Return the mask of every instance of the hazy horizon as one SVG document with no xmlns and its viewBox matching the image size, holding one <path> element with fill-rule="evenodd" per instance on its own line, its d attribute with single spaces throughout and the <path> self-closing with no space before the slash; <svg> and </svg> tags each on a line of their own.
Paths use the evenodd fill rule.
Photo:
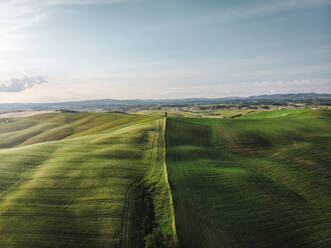
<svg viewBox="0 0 331 248">
<path fill-rule="evenodd" d="M 122 98 L 99 98 L 83 99 L 79 100 L 59 101 L 41 101 L 29 102 L 21 101 L 13 102 L 15 101 L 9 102 L 0 102 L 0 104 L 49 104 L 54 103 L 54 104 L 58 103 L 73 102 L 97 101 L 107 100 L 124 101 L 158 101 L 175 100 L 196 99 L 211 99 L 209 100 L 216 99 L 237 98 L 247 98 L 252 97 L 267 96 L 278 95 L 278 93 L 276 94 L 266 94 L 256 95 L 238 96 L 232 95 L 234 96 L 216 97 L 195 97 L 173 98 Z M 279 95 L 295 94 L 314 94 L 325 95 L 323 94 L 331 95 L 331 93 L 318 93 L 314 92 L 298 93 L 292 93 L 288 92 L 290 93 L 283 93 L 285 94 L 280 93 Z"/>
<path fill-rule="evenodd" d="M 209 0 L 204 1 L 194 0 L 43 0 L 2 0 L 0 4 L 0 103 L 20 102 L 24 103 L 57 102 L 103 99 L 164 99 L 242 97 L 267 94 L 292 93 L 331 93 L 331 33 L 329 29 L 331 17 L 331 0 L 241 0 L 231 1 Z"/>
</svg>

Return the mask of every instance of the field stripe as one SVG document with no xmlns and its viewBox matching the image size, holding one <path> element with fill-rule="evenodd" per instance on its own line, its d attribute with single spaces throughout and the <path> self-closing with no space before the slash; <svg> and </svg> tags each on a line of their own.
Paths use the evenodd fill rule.
<svg viewBox="0 0 331 248">
<path fill-rule="evenodd" d="M 154 135 L 152 144 L 152 148 L 151 161 L 150 166 L 147 171 L 143 176 L 139 178 L 132 184 L 128 190 L 125 201 L 124 205 L 122 221 L 121 234 L 121 247 L 125 248 L 128 247 L 134 247 L 134 244 L 130 244 L 130 243 L 132 239 L 134 230 L 130 230 L 131 223 L 133 210 L 134 206 L 134 199 L 136 191 L 139 187 L 144 181 L 144 178 L 148 177 L 148 176 L 152 170 L 155 164 L 155 149 L 157 149 L 158 137 L 159 132 L 160 134 L 160 123 L 156 128 Z"/>
<path fill-rule="evenodd" d="M 176 228 L 175 215 L 174 206 L 173 202 L 173 198 L 171 188 L 169 183 L 169 179 L 167 166 L 166 161 L 166 149 L 165 136 L 167 124 L 167 116 L 164 120 L 164 123 L 163 130 L 162 134 L 164 138 L 163 146 L 164 150 L 163 154 L 164 158 L 164 177 L 168 188 L 170 193 L 169 196 L 170 212 L 171 216 L 171 220 L 172 224 L 171 223 L 173 234 L 175 238 L 176 244 L 178 241 Z"/>
</svg>

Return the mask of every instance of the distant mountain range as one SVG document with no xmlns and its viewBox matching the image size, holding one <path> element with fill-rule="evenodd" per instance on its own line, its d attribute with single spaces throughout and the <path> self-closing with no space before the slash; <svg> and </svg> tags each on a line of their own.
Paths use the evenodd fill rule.
<svg viewBox="0 0 331 248">
<path fill-rule="evenodd" d="M 145 100 L 141 99 L 123 100 L 109 99 L 68 102 L 48 103 L 6 103 L 0 104 L 0 112 L 26 111 L 37 110 L 58 110 L 62 109 L 80 111 L 107 110 L 112 110 L 120 108 L 126 108 L 135 106 L 164 105 L 174 106 L 179 105 L 192 105 L 215 104 L 242 104 L 246 105 L 259 104 L 274 104 L 285 105 L 289 103 L 301 103 L 314 104 L 312 103 L 331 105 L 331 94 L 302 93 L 304 94 L 285 94 L 263 95 L 247 97 L 237 97 L 215 98 L 197 98 L 175 99 L 167 99 Z"/>
</svg>

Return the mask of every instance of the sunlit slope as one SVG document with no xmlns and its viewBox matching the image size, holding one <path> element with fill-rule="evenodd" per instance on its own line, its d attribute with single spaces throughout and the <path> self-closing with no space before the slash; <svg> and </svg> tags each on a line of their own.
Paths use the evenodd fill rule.
<svg viewBox="0 0 331 248">
<path fill-rule="evenodd" d="M 155 136 L 160 130 L 159 125 L 160 121 L 150 117 L 115 114 L 75 114 L 56 114 L 36 116 L 9 124 L 14 126 L 1 127 L 2 133 L 15 132 L 30 133 L 26 136 L 31 138 L 10 142 L 6 146 L 18 145 L 22 146 L 0 150 L 0 247 L 120 247 L 124 206 L 127 193 L 132 184 L 144 176 L 151 166 Z M 38 135 L 30 130 L 38 130 L 37 126 L 44 130 L 39 135 L 51 132 L 47 138 L 37 139 Z M 65 138 L 57 141 L 45 141 L 58 139 L 57 133 L 66 128 L 71 131 L 60 137 Z M 26 143 L 35 143 L 36 140 L 44 142 L 27 146 Z M 53 128 L 44 129 L 45 125 Z"/>
<path fill-rule="evenodd" d="M 136 121 L 142 120 L 147 117 L 140 115 L 129 115 L 118 113 L 50 113 L 48 114 L 44 114 L 23 118 L 19 118 L 8 124 L 0 123 L 0 148 L 6 148 L 25 145 L 33 144 L 41 142 L 64 139 L 62 138 L 75 137 L 95 133 Z"/>
<path fill-rule="evenodd" d="M 154 137 L 152 156 L 152 164 L 143 178 L 132 185 L 129 190 L 127 196 L 127 203 L 125 208 L 126 216 L 122 230 L 122 247 L 144 247 L 173 248 L 178 247 L 178 243 L 175 226 L 175 220 L 172 197 L 168 180 L 167 170 L 165 162 L 165 138 L 164 133 L 166 124 L 165 119 L 161 119 L 158 126 L 159 130 Z"/>
<path fill-rule="evenodd" d="M 170 184 L 174 198 L 177 230 L 180 246 L 185 247 L 331 247 L 331 170 L 330 166 L 331 156 L 331 117 L 329 111 L 306 111 L 292 111 L 284 113 L 277 111 L 257 114 L 248 118 L 226 119 L 222 120 L 189 118 L 169 118 L 166 135 L 167 149 L 167 161 Z"/>
</svg>

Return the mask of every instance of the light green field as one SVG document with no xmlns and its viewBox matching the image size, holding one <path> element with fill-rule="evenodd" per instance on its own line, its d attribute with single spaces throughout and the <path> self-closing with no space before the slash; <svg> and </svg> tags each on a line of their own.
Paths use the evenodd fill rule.
<svg viewBox="0 0 331 248">
<path fill-rule="evenodd" d="M 9 125 L 0 124 L 0 148 L 5 148 L 28 145 L 46 141 L 59 140 L 64 138 L 81 136 L 90 134 L 94 134 L 115 127 L 131 123 L 137 121 L 144 120 L 146 117 L 139 115 L 125 115 L 117 113 L 70 113 L 51 113 L 47 114 L 43 114 L 25 118 L 20 118 Z"/>
<path fill-rule="evenodd" d="M 331 172 L 330 168 L 331 154 L 331 111 L 285 110 L 283 111 L 268 111 L 245 117 L 229 119 L 181 118 L 169 117 L 166 134 L 167 152 L 167 161 L 170 184 L 174 198 L 177 233 L 181 247 L 322 247 L 331 247 Z"/>
<path fill-rule="evenodd" d="M 162 166 L 156 160 L 164 161 L 164 147 L 163 120 L 154 117 L 108 113 L 51 113 L 19 119 L 11 123 L 0 125 L 1 144 L 0 159 L 0 247 L 144 247 L 144 238 L 157 230 L 158 242 L 174 243 L 176 239 L 173 228 L 173 214 L 169 187 L 162 171 L 154 172 L 156 166 Z M 144 204 L 153 207 L 154 211 L 150 214 L 141 203 L 141 191 L 134 189 L 137 184 L 145 191 L 149 189 L 151 198 L 158 189 L 162 194 L 162 198 L 143 199 Z M 153 219 L 150 229 L 142 232 L 145 218 Z M 159 185 L 151 185 L 155 180 Z M 164 198 L 168 202 L 161 202 Z"/>
<path fill-rule="evenodd" d="M 256 109 L 244 108 L 240 109 L 236 108 L 225 108 L 223 109 L 218 109 L 207 111 L 195 111 L 173 110 L 143 110 L 135 113 L 138 114 L 148 115 L 155 116 L 160 116 L 160 117 L 165 115 L 166 111 L 168 115 L 170 117 L 184 117 L 205 118 L 230 118 L 237 115 L 241 114 L 242 115 L 247 115 L 266 111 L 262 109 Z"/>
</svg>

